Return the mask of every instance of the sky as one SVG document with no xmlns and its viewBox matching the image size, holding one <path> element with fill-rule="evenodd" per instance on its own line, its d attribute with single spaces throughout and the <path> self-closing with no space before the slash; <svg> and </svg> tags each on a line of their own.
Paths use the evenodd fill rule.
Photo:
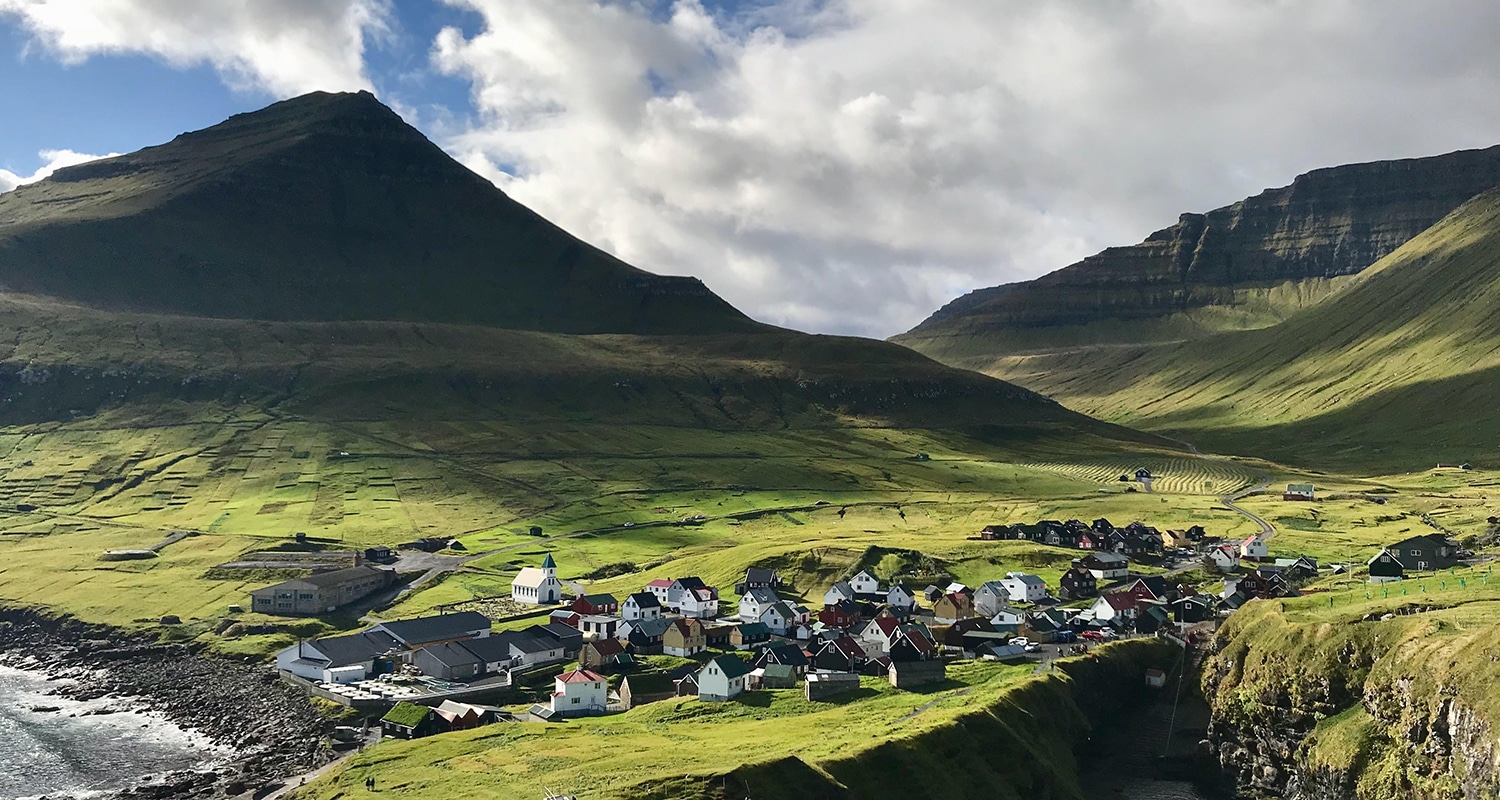
<svg viewBox="0 0 1500 800">
<path fill-rule="evenodd" d="M 1190 210 L 1206 212 L 1323 166 L 1500 145 L 1500 5 L 1488 0 L 1112 0 L 213 0 L 0 0 L 0 192 L 88 158 L 134 150 L 307 91 L 369 89 L 459 160 L 574 234 L 652 272 L 692 275 L 757 319 L 806 331 L 886 337 L 910 328 L 944 303 L 972 289 L 1037 277 L 1106 247 L 1136 242 Z"/>
</svg>

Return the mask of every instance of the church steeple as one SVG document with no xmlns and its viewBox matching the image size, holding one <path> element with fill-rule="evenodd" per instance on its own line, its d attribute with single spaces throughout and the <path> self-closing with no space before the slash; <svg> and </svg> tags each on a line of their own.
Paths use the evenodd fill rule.
<svg viewBox="0 0 1500 800">
<path fill-rule="evenodd" d="M 556 573 L 556 564 L 550 552 L 544 557 L 541 567 L 546 577 L 555 577 Z"/>
</svg>

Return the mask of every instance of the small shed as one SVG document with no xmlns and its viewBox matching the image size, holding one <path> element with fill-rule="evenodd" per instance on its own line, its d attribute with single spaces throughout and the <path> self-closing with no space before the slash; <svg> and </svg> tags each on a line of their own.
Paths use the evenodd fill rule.
<svg viewBox="0 0 1500 800">
<path fill-rule="evenodd" d="M 1161 688 L 1165 686 L 1166 680 L 1166 676 L 1165 672 L 1159 669 L 1152 668 L 1145 671 L 1145 682 L 1148 687 L 1157 688 Z"/>
<path fill-rule="evenodd" d="M 858 690 L 860 686 L 859 674 L 847 672 L 815 672 L 807 674 L 805 685 L 805 698 L 809 701 L 819 701 L 826 700 L 832 697 Z"/>
<path fill-rule="evenodd" d="M 645 704 L 670 699 L 677 695 L 677 688 L 670 676 L 664 673 L 639 673 L 625 676 L 622 680 L 618 692 L 621 704 L 626 710 Z M 691 694 L 696 695 L 696 687 L 694 683 Z"/>
<path fill-rule="evenodd" d="M 946 663 L 941 660 L 930 660 L 928 661 L 893 661 L 888 671 L 888 678 L 891 685 L 899 689 L 908 689 L 943 682 L 946 678 Z"/>
<path fill-rule="evenodd" d="M 788 665 L 770 664 L 752 671 L 752 675 L 757 688 L 766 689 L 788 689 L 795 688 L 797 681 L 797 673 L 794 667 Z"/>
</svg>

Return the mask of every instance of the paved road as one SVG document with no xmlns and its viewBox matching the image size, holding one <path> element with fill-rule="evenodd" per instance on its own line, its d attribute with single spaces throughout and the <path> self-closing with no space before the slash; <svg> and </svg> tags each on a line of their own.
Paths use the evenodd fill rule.
<svg viewBox="0 0 1500 800">
<path fill-rule="evenodd" d="M 1239 506 L 1236 501 L 1262 490 L 1271 485 L 1271 480 L 1266 478 L 1259 483 L 1233 494 L 1220 498 L 1221 505 L 1246 517 L 1257 524 L 1260 528 L 1261 537 L 1268 540 L 1276 534 L 1274 527 L 1263 518 Z"/>
</svg>

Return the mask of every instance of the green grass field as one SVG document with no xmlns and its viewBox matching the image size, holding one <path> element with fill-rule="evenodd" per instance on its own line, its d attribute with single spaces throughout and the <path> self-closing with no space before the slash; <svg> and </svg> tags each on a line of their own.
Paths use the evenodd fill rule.
<svg viewBox="0 0 1500 800">
<path fill-rule="evenodd" d="M 1500 192 L 1482 194 L 1316 303 L 1260 329 L 1141 344 L 1074 346 L 1058 341 L 1047 351 L 1018 349 L 982 364 L 958 356 L 951 360 L 1050 395 L 1071 408 L 1141 429 L 1165 432 L 1216 452 L 1247 454 L 1311 468 L 1358 474 L 1465 462 L 1495 468 L 1500 429 L 1487 398 L 1500 367 L 1500 329 L 1496 322 L 1496 252 L 1500 252 Z"/>
</svg>

